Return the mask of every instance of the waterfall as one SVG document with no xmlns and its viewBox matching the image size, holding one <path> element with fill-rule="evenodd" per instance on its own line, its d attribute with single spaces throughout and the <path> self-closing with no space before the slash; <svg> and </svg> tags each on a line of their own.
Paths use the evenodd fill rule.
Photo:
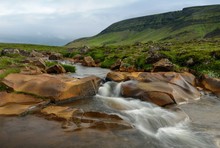
<svg viewBox="0 0 220 148">
<path fill-rule="evenodd" d="M 213 148 L 215 147 L 210 139 L 205 134 L 194 131 L 190 128 L 190 120 L 186 114 L 180 111 L 175 112 L 162 108 L 151 103 L 141 101 L 137 99 L 129 98 L 124 98 L 120 96 L 121 87 L 122 83 L 111 82 L 107 82 L 100 88 L 96 97 L 104 102 L 105 105 L 119 112 L 119 116 L 129 123 L 133 125 L 133 127 L 140 131 L 145 137 L 150 137 L 161 143 L 164 147 L 176 147 L 180 148 L 185 147 L 189 148 L 193 147 L 200 148 Z"/>
</svg>

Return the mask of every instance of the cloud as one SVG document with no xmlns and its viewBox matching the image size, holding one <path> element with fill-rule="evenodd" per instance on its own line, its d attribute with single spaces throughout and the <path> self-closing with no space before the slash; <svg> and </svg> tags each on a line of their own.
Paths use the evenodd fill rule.
<svg viewBox="0 0 220 148">
<path fill-rule="evenodd" d="M 219 3 L 218 0 L 207 0 L 187 1 L 165 0 L 91 0 L 0 0 L 0 41 L 15 42 L 41 43 L 46 44 L 62 45 L 74 39 L 82 37 L 95 35 L 111 24 L 118 21 L 129 18 L 158 13 L 182 9 L 183 7 Z"/>
</svg>

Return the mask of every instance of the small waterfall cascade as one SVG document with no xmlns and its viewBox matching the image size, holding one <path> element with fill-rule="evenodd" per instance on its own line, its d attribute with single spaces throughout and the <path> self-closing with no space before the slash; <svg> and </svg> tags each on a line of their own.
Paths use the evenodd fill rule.
<svg viewBox="0 0 220 148">
<path fill-rule="evenodd" d="M 106 106 L 115 110 L 119 111 L 119 116 L 132 125 L 143 134 L 143 136 L 150 138 L 156 141 L 161 145 L 166 148 L 174 147 L 175 148 L 212 148 L 216 147 L 207 135 L 203 133 L 194 131 L 190 127 L 190 120 L 184 112 L 180 111 L 172 111 L 162 108 L 151 103 L 141 101 L 137 99 L 131 98 L 124 98 L 120 95 L 121 89 L 121 85 L 126 82 L 117 83 L 115 82 L 108 82 L 102 85 L 99 89 L 98 93 L 96 96 L 97 98 L 102 100 Z"/>
</svg>

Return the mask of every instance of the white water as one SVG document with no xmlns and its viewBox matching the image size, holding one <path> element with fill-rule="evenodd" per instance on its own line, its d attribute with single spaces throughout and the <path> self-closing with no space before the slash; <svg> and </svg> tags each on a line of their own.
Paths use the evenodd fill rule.
<svg viewBox="0 0 220 148">
<path fill-rule="evenodd" d="M 107 82 L 100 88 L 98 93 L 97 98 L 102 100 L 106 106 L 119 112 L 119 116 L 128 122 L 133 125 L 133 127 L 142 132 L 143 136 L 151 138 L 158 142 L 164 147 L 168 148 L 172 147 L 176 148 L 211 148 L 215 147 L 211 140 L 208 137 L 208 136 L 202 133 L 194 131 L 190 128 L 190 121 L 187 115 L 180 111 L 176 112 L 167 110 L 155 105 L 135 99 L 131 98 L 124 98 L 120 96 L 121 83 L 111 82 Z"/>
</svg>

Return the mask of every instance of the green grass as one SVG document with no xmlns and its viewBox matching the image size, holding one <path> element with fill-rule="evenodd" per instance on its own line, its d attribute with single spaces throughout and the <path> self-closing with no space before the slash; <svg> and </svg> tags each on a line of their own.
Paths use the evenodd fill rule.
<svg viewBox="0 0 220 148">
<path fill-rule="evenodd" d="M 75 66 L 71 65 L 63 64 L 61 64 L 64 68 L 66 71 L 67 72 L 75 73 L 76 69 Z"/>
<path fill-rule="evenodd" d="M 187 8 L 181 11 L 170 12 L 166 13 L 129 19 L 114 23 L 102 31 L 102 32 L 95 36 L 76 40 L 67 44 L 67 47 L 80 47 L 85 45 L 90 46 L 117 45 L 131 45 L 136 42 L 140 42 L 145 43 L 149 41 L 167 41 L 171 42 L 176 41 L 189 41 L 195 39 L 201 39 L 207 37 L 207 33 L 208 35 L 220 27 L 220 19 L 219 21 L 220 14 L 219 9 L 220 11 L 220 5 L 213 5 L 211 6 L 207 6 Z M 220 38 L 219 32 L 215 32 L 215 36 L 210 37 Z"/>
</svg>

